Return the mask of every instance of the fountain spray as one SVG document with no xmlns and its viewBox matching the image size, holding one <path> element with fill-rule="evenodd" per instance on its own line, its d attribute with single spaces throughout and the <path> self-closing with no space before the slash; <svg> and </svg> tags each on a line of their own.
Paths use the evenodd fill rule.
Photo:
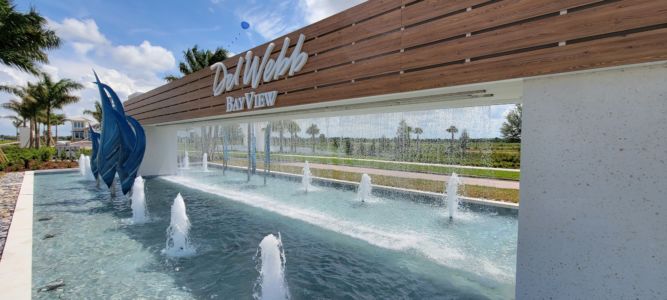
<svg viewBox="0 0 667 300">
<path fill-rule="evenodd" d="M 305 192 L 308 193 L 310 189 L 312 180 L 311 175 L 312 177 L 312 174 L 309 167 L 309 163 L 310 162 L 306 161 L 303 170 L 302 182 L 302 186 Z"/>
<path fill-rule="evenodd" d="M 135 178 L 132 188 L 131 202 L 132 214 L 133 212 L 132 223 L 137 224 L 145 223 L 147 220 L 146 208 L 145 197 L 144 185 L 145 181 L 141 176 Z"/>
<path fill-rule="evenodd" d="M 189 232 L 191 224 L 186 213 L 186 208 L 183 197 L 179 193 L 174 200 L 171 209 L 171 219 L 169 227 L 167 229 L 167 235 L 166 248 L 162 251 L 169 256 L 176 257 L 186 256 L 194 254 L 195 250 L 191 245 L 189 241 Z"/>
<path fill-rule="evenodd" d="M 279 232 L 277 237 L 272 234 L 265 236 L 259 245 L 258 253 L 261 263 L 258 268 L 259 276 L 255 284 L 253 297 L 256 299 L 268 300 L 269 299 L 290 299 L 288 286 L 285 277 L 285 266 L 286 260 L 281 237 Z"/>
<path fill-rule="evenodd" d="M 357 193 L 357 199 L 362 201 L 363 202 L 370 198 L 372 191 L 372 187 L 371 178 L 368 174 L 364 173 L 361 178 Z"/>
<path fill-rule="evenodd" d="M 454 218 L 458 209 L 459 202 L 458 195 L 458 187 L 460 183 L 460 179 L 456 173 L 452 173 L 447 183 L 446 194 L 446 198 L 449 215 L 449 218 L 452 219 Z"/>
</svg>

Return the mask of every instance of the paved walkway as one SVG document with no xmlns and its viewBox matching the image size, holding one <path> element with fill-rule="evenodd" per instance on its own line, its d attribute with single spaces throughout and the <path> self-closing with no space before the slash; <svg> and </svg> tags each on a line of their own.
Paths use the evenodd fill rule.
<svg viewBox="0 0 667 300">
<path fill-rule="evenodd" d="M 397 177 L 416 179 L 421 179 L 439 181 L 448 181 L 450 176 L 448 175 L 443 175 L 423 173 L 402 171 L 388 170 L 348 166 L 321 164 L 316 163 L 309 163 L 310 168 L 317 169 L 334 170 L 346 172 L 361 173 L 365 173 L 371 175 L 379 175 Z M 462 184 L 469 185 L 485 186 L 489 187 L 509 189 L 519 189 L 519 182 L 515 181 L 491 179 L 464 177 L 460 177 Z M 281 163 L 282 165 L 298 167 L 302 168 L 305 163 Z"/>
<path fill-rule="evenodd" d="M 0 258 L 2 255 L 8 232 L 17 200 L 23 179 L 24 173 L 22 172 L 15 172 L 11 173 L 6 173 L 0 177 Z"/>
</svg>

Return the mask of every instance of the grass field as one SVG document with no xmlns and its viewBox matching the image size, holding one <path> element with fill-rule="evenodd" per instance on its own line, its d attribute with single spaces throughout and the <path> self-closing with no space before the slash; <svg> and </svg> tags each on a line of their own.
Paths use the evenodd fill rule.
<svg viewBox="0 0 667 300">
<path fill-rule="evenodd" d="M 271 159 L 275 162 L 303 162 L 308 161 L 314 163 L 372 168 L 378 169 L 402 171 L 425 173 L 445 175 L 449 175 L 454 172 L 463 176 L 472 177 L 509 180 L 519 181 L 521 172 L 515 171 L 480 169 L 462 168 L 458 167 L 431 165 L 424 165 L 404 163 L 392 161 L 372 161 L 353 158 L 337 157 L 324 157 L 302 156 L 278 154 L 272 154 Z M 238 158 L 242 159 L 247 157 L 246 153 L 236 152 L 231 153 L 233 158 Z M 258 160 L 261 160 L 258 156 Z"/>
<path fill-rule="evenodd" d="M 440 193 L 444 191 L 444 182 L 440 181 L 420 179 L 412 179 L 390 176 L 374 175 L 372 178 L 373 184 L 394 187 Z M 519 203 L 519 190 L 495 188 L 482 186 L 470 185 L 462 185 L 459 190 L 460 195 L 468 197 L 488 199 L 515 203 Z M 311 174 L 318 177 L 357 182 L 361 180 L 361 174 L 353 172 L 348 172 L 335 170 L 311 169 Z M 302 174 L 302 168 L 276 164 L 272 164 L 270 170 L 294 174 Z M 232 160 L 229 165 L 243 167 L 247 167 L 247 161 L 240 160 Z M 263 162 L 258 161 L 257 168 L 262 169 L 264 168 Z M 220 160 L 216 163 L 222 163 Z"/>
</svg>

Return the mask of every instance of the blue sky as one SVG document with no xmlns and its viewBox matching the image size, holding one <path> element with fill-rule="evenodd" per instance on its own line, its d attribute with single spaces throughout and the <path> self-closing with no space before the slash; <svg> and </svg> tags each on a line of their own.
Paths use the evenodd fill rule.
<svg viewBox="0 0 667 300">
<path fill-rule="evenodd" d="M 49 20 L 49 26 L 55 30 L 64 42 L 60 49 L 49 52 L 50 60 L 42 69 L 56 78 L 70 78 L 85 84 L 85 89 L 79 92 L 81 102 L 66 107 L 63 111 L 68 116 L 82 115 L 84 109 L 92 109 L 94 103 L 99 97 L 93 83 L 92 68 L 97 71 L 102 80 L 110 84 L 123 99 L 134 92 L 145 92 L 165 83 L 163 77 L 169 74 L 178 74 L 177 64 L 181 59 L 182 51 L 196 44 L 205 49 L 223 47 L 234 53 L 241 52 L 360 3 L 364 0 L 252 0 L 248 1 L 228 0 L 166 1 L 117 1 L 83 0 L 54 1 L 40 0 L 16 0 L 15 4 L 21 12 L 34 7 Z M 26 73 L 0 65 L 0 84 L 24 84 L 35 79 Z M 0 134 L 13 134 L 15 130 L 8 119 L 0 119 Z M 243 30 L 239 23 L 245 20 L 252 24 L 249 30 Z M 503 115 L 508 107 L 498 107 L 492 115 Z M 0 102 L 5 102 L 13 96 L 0 93 Z M 59 131 L 68 134 L 69 124 L 61 127 Z M 480 132 L 481 135 L 495 135 L 491 132 Z M 0 115 L 6 115 L 10 113 L 0 109 Z M 489 121 L 496 125 L 500 119 Z"/>
</svg>

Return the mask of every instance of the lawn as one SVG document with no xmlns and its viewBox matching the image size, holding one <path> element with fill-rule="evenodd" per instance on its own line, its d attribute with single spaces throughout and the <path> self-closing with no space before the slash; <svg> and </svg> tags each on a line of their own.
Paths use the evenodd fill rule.
<svg viewBox="0 0 667 300">
<path fill-rule="evenodd" d="M 420 179 L 411 179 L 398 177 L 378 175 L 372 176 L 373 184 L 378 185 L 409 189 L 439 193 L 442 193 L 444 189 L 444 182 L 440 181 Z M 515 203 L 519 203 L 519 190 L 511 189 L 505 189 L 472 185 L 460 185 L 459 194 L 466 197 L 488 199 Z M 360 173 L 320 169 L 311 169 L 311 173 L 317 177 L 327 178 L 355 182 L 359 182 L 361 178 Z M 302 174 L 302 168 L 293 166 L 288 166 L 276 164 L 272 164 L 270 170 L 293 174 Z M 241 160 L 232 160 L 229 165 L 243 167 L 247 167 L 247 161 Z M 264 164 L 259 160 L 256 167 L 263 170 Z"/>
<path fill-rule="evenodd" d="M 454 172 L 462 176 L 484 178 L 510 180 L 518 181 L 520 178 L 520 172 L 516 171 L 497 170 L 487 169 L 476 169 L 436 165 L 426 165 L 414 164 L 392 161 L 375 161 L 352 158 L 338 157 L 321 157 L 277 154 L 272 154 L 271 159 L 275 162 L 305 162 L 306 160 L 312 163 L 316 163 L 357 167 L 362 167 L 378 169 L 402 171 L 425 173 L 445 175 L 449 175 Z M 247 154 L 239 152 L 234 152 L 230 154 L 235 158 L 246 158 Z M 257 160 L 262 160 L 259 156 Z"/>
</svg>

